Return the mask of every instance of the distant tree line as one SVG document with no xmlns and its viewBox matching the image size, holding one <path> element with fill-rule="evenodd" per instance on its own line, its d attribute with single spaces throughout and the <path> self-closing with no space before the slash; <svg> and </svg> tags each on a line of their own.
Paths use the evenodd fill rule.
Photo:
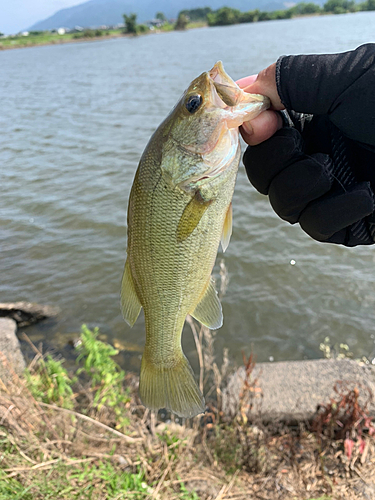
<svg viewBox="0 0 375 500">
<path fill-rule="evenodd" d="M 375 10 L 375 0 L 366 0 L 357 4 L 355 0 L 328 0 L 321 8 L 318 4 L 311 2 L 301 2 L 288 9 L 272 11 L 261 11 L 257 9 L 252 11 L 242 12 L 240 10 L 228 7 L 223 7 L 217 10 L 213 10 L 209 7 L 190 9 L 186 9 L 179 12 L 177 20 L 174 24 L 167 20 L 164 14 L 161 12 L 156 13 L 156 18 L 166 25 L 163 27 L 170 29 L 182 30 L 186 29 L 189 23 L 205 22 L 210 26 L 217 26 L 264 21 L 268 20 L 289 19 L 293 17 L 305 15 L 324 14 L 338 14 L 361 11 L 371 11 Z M 143 33 L 151 29 L 143 24 L 137 24 L 136 19 L 136 14 L 132 14 L 128 15 L 124 14 L 125 33 L 134 34 Z"/>
<path fill-rule="evenodd" d="M 186 10 L 179 12 L 187 17 L 189 21 L 201 21 L 205 20 L 210 26 L 215 26 L 254 22 L 281 19 L 286 19 L 302 15 L 323 14 L 330 13 L 337 14 L 360 11 L 368 11 L 375 10 L 375 0 L 367 0 L 361 3 L 357 3 L 353 0 L 328 0 L 321 8 L 318 4 L 311 2 L 302 2 L 288 9 L 272 11 L 261 11 L 257 9 L 252 11 L 242 12 L 237 9 L 226 7 L 213 11 L 210 7 L 205 8 Z"/>
</svg>

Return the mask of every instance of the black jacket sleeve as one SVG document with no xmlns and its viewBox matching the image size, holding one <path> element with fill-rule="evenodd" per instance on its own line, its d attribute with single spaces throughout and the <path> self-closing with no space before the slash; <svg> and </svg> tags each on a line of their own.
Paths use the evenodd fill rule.
<svg viewBox="0 0 375 500">
<path fill-rule="evenodd" d="M 283 56 L 277 61 L 276 70 L 276 81 L 279 94 L 282 101 L 286 108 L 297 112 L 318 115 L 328 115 L 331 122 L 335 125 L 349 138 L 368 145 L 375 146 L 375 44 L 365 44 L 353 51 L 336 54 L 320 55 Z"/>
<path fill-rule="evenodd" d="M 298 222 L 304 231 L 316 240 L 353 246 L 374 243 L 375 233 L 374 199 L 375 181 L 375 44 L 366 44 L 353 51 L 338 54 L 283 56 L 277 61 L 276 82 L 279 94 L 286 109 L 286 116 L 290 126 L 286 126 L 268 140 L 257 146 L 248 148 L 244 156 L 244 163 L 250 181 L 261 192 L 268 195 L 275 212 L 282 218 L 293 224 Z"/>
</svg>

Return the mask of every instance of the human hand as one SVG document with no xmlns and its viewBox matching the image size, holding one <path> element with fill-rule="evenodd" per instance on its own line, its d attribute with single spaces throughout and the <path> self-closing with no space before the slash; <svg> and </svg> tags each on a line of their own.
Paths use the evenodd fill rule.
<svg viewBox="0 0 375 500">
<path fill-rule="evenodd" d="M 355 51 L 339 54 L 282 57 L 277 62 L 261 72 L 258 77 L 248 77 L 237 82 L 246 91 L 268 95 L 273 107 L 251 122 L 252 133 L 248 134 L 244 125 L 241 132 L 244 140 L 251 145 L 244 154 L 244 162 L 250 182 L 263 194 L 268 194 L 275 212 L 282 218 L 293 224 L 298 222 L 304 231 L 316 240 L 343 244 L 349 246 L 374 243 L 375 225 L 373 188 L 375 184 L 375 77 L 375 44 L 366 44 Z M 294 127 L 282 127 L 276 110 L 287 109 Z"/>
<path fill-rule="evenodd" d="M 244 122 L 240 130 L 242 137 L 247 144 L 253 146 L 258 144 L 268 139 L 278 130 L 282 127 L 283 123 L 282 117 L 275 111 L 284 109 L 277 91 L 275 75 L 275 69 L 276 65 L 275 63 L 256 75 L 249 76 L 241 79 L 236 82 L 245 92 L 266 95 L 270 98 L 271 104 L 271 108 L 261 113 L 258 117 L 251 121 Z"/>
</svg>

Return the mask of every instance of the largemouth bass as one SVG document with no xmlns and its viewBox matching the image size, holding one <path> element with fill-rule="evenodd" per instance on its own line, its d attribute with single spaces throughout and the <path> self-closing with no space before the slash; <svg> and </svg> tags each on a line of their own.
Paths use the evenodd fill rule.
<svg viewBox="0 0 375 500">
<path fill-rule="evenodd" d="M 269 106 L 268 97 L 244 93 L 224 71 L 219 61 L 209 72 L 205 72 L 192 82 L 168 117 L 161 124 L 151 138 L 141 158 L 129 198 L 127 258 L 123 277 L 121 297 L 123 316 L 129 325 L 133 326 L 143 306 L 145 315 L 146 341 L 142 359 L 139 392 L 143 404 L 150 409 L 166 408 L 183 417 L 191 417 L 205 411 L 204 398 L 196 383 L 192 369 L 181 348 L 181 335 L 186 316 L 190 314 L 208 328 L 215 329 L 222 327 L 222 310 L 211 276 L 220 241 L 224 252 L 228 245 L 232 230 L 232 215 L 231 202 L 240 158 L 239 127 L 244 121 L 254 118 Z"/>
</svg>

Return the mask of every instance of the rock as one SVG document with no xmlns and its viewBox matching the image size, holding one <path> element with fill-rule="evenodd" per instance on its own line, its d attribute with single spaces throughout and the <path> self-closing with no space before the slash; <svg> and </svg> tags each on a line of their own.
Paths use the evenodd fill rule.
<svg viewBox="0 0 375 500">
<path fill-rule="evenodd" d="M 370 394 L 375 395 L 375 367 L 371 365 L 365 365 L 350 359 L 334 360 L 318 360 L 264 363 L 256 364 L 250 379 L 250 387 L 254 380 L 258 379 L 250 393 L 252 406 L 247 412 L 250 419 L 260 415 L 263 420 L 306 421 L 313 417 L 319 405 L 324 405 L 330 402 L 330 398 L 339 398 L 333 389 L 338 380 L 343 382 L 343 394 L 357 387 L 360 395 L 359 399 L 361 404 L 365 403 Z M 240 368 L 229 379 L 228 384 L 223 393 L 223 412 L 232 416 L 239 412 L 239 395 L 242 391 L 245 372 L 244 368 Z M 370 415 L 375 415 L 375 404 L 372 397 L 368 409 Z"/>
<path fill-rule="evenodd" d="M 56 316 L 60 312 L 59 308 L 55 307 L 26 302 L 17 302 L 13 303 L 0 303 L 0 317 L 7 317 L 12 319 L 17 322 L 18 327 L 24 327 L 45 319 Z"/>
<path fill-rule="evenodd" d="M 0 376 L 3 381 L 5 381 L 11 377 L 12 373 L 10 366 L 17 374 L 21 374 L 25 368 L 25 361 L 22 354 L 19 341 L 16 334 L 17 326 L 16 322 L 12 319 L 8 318 L 0 318 Z"/>
</svg>

